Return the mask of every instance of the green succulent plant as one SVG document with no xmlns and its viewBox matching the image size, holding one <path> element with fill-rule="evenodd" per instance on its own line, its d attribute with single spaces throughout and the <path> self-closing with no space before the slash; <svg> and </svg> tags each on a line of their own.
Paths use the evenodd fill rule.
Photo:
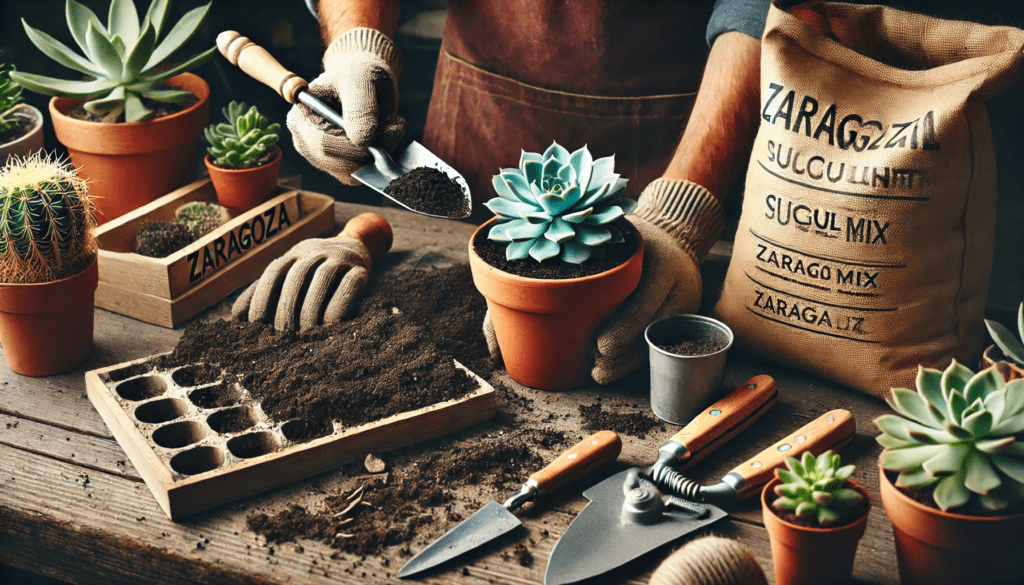
<svg viewBox="0 0 1024 585">
<path fill-rule="evenodd" d="M 886 449 L 883 460 L 883 469 L 899 472 L 895 486 L 909 489 L 932 488 L 933 501 L 943 511 L 974 504 L 991 511 L 1004 510 L 1012 504 L 1024 501 L 1024 378 L 1007 383 L 995 368 L 988 368 L 976 374 L 954 360 L 945 371 L 920 368 L 916 380 L 917 390 L 894 388 L 888 403 L 902 416 L 884 415 L 874 421 L 883 432 L 876 440 Z"/>
<path fill-rule="evenodd" d="M 810 452 L 805 452 L 801 462 L 791 456 L 786 459 L 787 470 L 777 469 L 776 474 L 782 481 L 774 490 L 777 497 L 771 505 L 775 509 L 780 511 L 787 510 L 794 513 L 798 518 L 815 518 L 821 527 L 835 526 L 845 521 L 863 499 L 861 492 L 843 487 L 855 468 L 854 464 L 840 467 L 840 456 L 829 450 L 815 458 Z"/>
<path fill-rule="evenodd" d="M 37 153 L 25 159 L 12 158 L 0 172 L 0 282 L 21 284 L 53 281 L 74 275 L 86 267 L 95 257 L 96 246 L 93 234 L 95 208 L 84 181 L 78 177 L 71 163 Z"/>
<path fill-rule="evenodd" d="M 246 103 L 233 101 L 222 111 L 227 121 L 209 126 L 205 130 L 205 135 L 210 144 L 208 151 L 218 166 L 233 168 L 250 168 L 268 162 L 259 160 L 266 152 L 268 147 L 276 143 L 279 137 L 280 123 L 269 124 L 269 120 L 258 112 L 257 106 L 253 106 L 246 111 Z"/>
<path fill-rule="evenodd" d="M 1019 365 L 1024 366 L 1024 333 L 1024 303 L 1021 303 L 1018 313 L 1018 328 L 1020 339 L 1016 338 L 1010 330 L 1000 323 L 992 320 L 985 320 L 985 323 L 991 336 L 1006 358 L 1012 360 Z"/>
<path fill-rule="evenodd" d="M 16 115 L 16 107 L 22 103 L 22 87 L 16 82 L 10 78 L 10 73 L 14 70 L 11 66 L 0 64 L 0 143 L 8 142 L 15 137 L 11 135 L 20 125 Z"/>
<path fill-rule="evenodd" d="M 195 99 L 191 92 L 170 88 L 165 81 L 169 78 L 197 67 L 211 58 L 217 50 L 215 46 L 174 66 L 165 65 L 166 60 L 195 35 L 209 10 L 211 3 L 186 13 L 159 42 L 164 30 L 171 0 L 152 0 L 141 25 L 133 0 L 111 0 L 107 25 L 103 25 L 92 10 L 73 0 L 66 0 L 66 17 L 72 36 L 83 52 L 84 57 L 51 36 L 30 26 L 22 19 L 24 28 L 30 40 L 39 50 L 58 63 L 88 76 L 90 80 L 66 80 L 21 72 L 12 72 L 12 78 L 29 90 L 51 96 L 86 99 L 85 109 L 94 114 L 106 113 L 116 108 L 123 108 L 126 122 L 144 121 L 155 113 L 143 103 L 142 98 L 165 103 L 181 103 Z"/>
<path fill-rule="evenodd" d="M 620 197 L 628 181 L 614 172 L 614 156 L 594 160 L 586 146 L 572 153 L 555 142 L 543 154 L 522 152 L 518 168 L 504 168 L 491 181 L 499 197 L 490 200 L 484 204 L 498 216 L 496 225 L 489 230 L 488 239 L 498 242 L 507 242 L 506 257 L 510 260 L 522 260 L 531 257 L 540 262 L 558 257 L 565 262 L 580 264 L 589 259 L 596 248 L 608 244 L 622 243 L 632 227 L 624 217 L 636 207 L 636 201 Z"/>
</svg>

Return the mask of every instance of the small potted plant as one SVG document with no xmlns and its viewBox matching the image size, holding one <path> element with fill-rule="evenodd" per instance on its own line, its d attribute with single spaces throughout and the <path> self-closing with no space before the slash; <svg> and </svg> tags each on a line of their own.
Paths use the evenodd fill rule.
<svg viewBox="0 0 1024 585">
<path fill-rule="evenodd" d="M 854 465 L 840 466 L 840 457 L 829 450 L 815 458 L 810 452 L 805 453 L 801 462 L 792 457 L 786 459 L 788 470 L 776 469 L 776 478 L 767 484 L 762 492 L 763 517 L 770 539 L 777 585 L 841 584 L 851 581 L 854 560 L 859 541 L 864 534 L 870 509 L 869 497 L 864 488 L 849 478 L 855 469 Z"/>
<path fill-rule="evenodd" d="M 537 388 L 559 390 L 580 386 L 590 381 L 591 349 L 600 324 L 639 284 L 643 254 L 643 242 L 624 216 L 633 210 L 637 202 L 620 197 L 627 181 L 614 172 L 614 156 L 594 160 L 585 146 L 571 154 L 555 142 L 542 154 L 522 152 L 518 168 L 503 169 L 492 180 L 498 196 L 484 204 L 498 216 L 481 226 L 470 241 L 469 252 L 474 283 L 487 300 L 491 321 L 509 375 L 520 383 Z"/>
<path fill-rule="evenodd" d="M 14 372 L 31 376 L 54 375 L 74 368 L 87 358 L 92 348 L 94 297 L 98 282 L 96 255 L 94 207 L 85 182 L 77 177 L 71 165 L 36 153 L 27 159 L 12 158 L 0 172 L 0 278 L 0 340 L 7 362 Z"/>
<path fill-rule="evenodd" d="M 1014 336 L 1010 330 L 998 322 L 990 320 L 984 320 L 989 332 L 995 343 L 987 348 L 983 354 L 982 363 L 983 368 L 995 366 L 1003 375 L 1007 382 L 1015 379 L 1024 378 L 1024 338 L 1024 302 L 1018 309 L 1018 328 L 1020 339 Z M 1002 353 L 1001 357 L 996 351 L 997 347 Z"/>
<path fill-rule="evenodd" d="M 917 390 L 894 389 L 889 402 L 899 415 L 883 415 L 874 421 L 883 432 L 876 440 L 885 448 L 880 459 L 880 486 L 882 505 L 893 524 L 901 584 L 935 585 L 976 583 L 1005 584 L 1024 582 L 1024 567 L 1019 558 L 1024 539 L 1024 378 L 1009 382 L 993 367 L 975 374 L 954 360 L 945 371 L 920 368 L 916 380 Z"/>
<path fill-rule="evenodd" d="M 171 220 L 158 220 L 143 222 L 136 233 L 135 253 L 148 257 L 163 258 L 187 246 L 231 219 L 225 207 L 204 202 L 192 202 L 182 206 L 175 211 L 175 218 Z"/>
<path fill-rule="evenodd" d="M 255 105 L 246 110 L 246 104 L 232 101 L 222 112 L 227 121 L 209 126 L 205 131 L 205 135 L 210 144 L 205 160 L 219 203 L 236 213 L 247 211 L 270 199 L 276 193 L 281 161 L 281 150 L 276 144 L 280 127 L 278 123 L 270 124 L 268 119 L 259 113 Z"/>
<path fill-rule="evenodd" d="M 166 26 L 171 0 L 153 0 L 141 24 L 133 0 L 112 0 L 106 27 L 92 10 L 73 0 L 66 0 L 66 15 L 70 32 L 84 56 L 45 33 L 22 23 L 31 42 L 51 59 L 86 76 L 85 80 L 66 80 L 16 71 L 10 76 L 30 91 L 52 96 L 49 107 L 57 139 L 66 146 L 81 177 L 87 181 L 98 204 L 101 223 L 117 217 L 188 183 L 195 175 L 195 156 L 200 134 L 209 120 L 209 87 L 202 79 L 186 72 L 209 60 L 216 50 L 215 46 L 178 64 L 169 64 L 167 60 L 197 33 L 210 7 L 210 3 L 186 13 L 173 27 Z"/>
<path fill-rule="evenodd" d="M 13 68 L 0 64 L 0 164 L 5 164 L 10 156 L 27 157 L 34 152 L 43 149 L 43 117 L 39 110 L 22 102 L 22 87 L 9 76 Z"/>
</svg>

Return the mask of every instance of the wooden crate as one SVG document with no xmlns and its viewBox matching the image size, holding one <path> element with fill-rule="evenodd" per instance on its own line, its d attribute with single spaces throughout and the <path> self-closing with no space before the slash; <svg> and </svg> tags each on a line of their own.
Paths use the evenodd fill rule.
<svg viewBox="0 0 1024 585">
<path fill-rule="evenodd" d="M 276 197 L 251 210 L 238 216 L 186 247 L 164 258 L 151 258 L 133 253 L 136 234 L 142 222 L 173 218 L 175 209 L 193 201 L 216 202 L 215 192 L 208 178 L 195 182 L 97 228 L 99 280 L 95 302 L 98 307 L 161 326 L 174 327 L 217 303 L 233 291 L 257 279 L 268 264 L 300 241 L 332 232 L 334 228 L 334 200 L 325 195 L 289 188 L 283 181 Z"/>
<path fill-rule="evenodd" d="M 149 487 L 159 506 L 173 520 L 337 468 L 347 463 L 452 433 L 492 418 L 497 413 L 495 389 L 456 361 L 456 365 L 475 377 L 480 388 L 465 397 L 436 404 L 344 430 L 336 425 L 332 434 L 306 442 L 292 442 L 288 422 L 272 423 L 243 387 L 227 380 L 192 386 L 178 385 L 174 373 L 183 368 L 163 372 L 145 363 L 158 356 L 153 356 L 85 373 L 88 397 Z M 218 433 L 211 427 L 219 412 L 242 408 L 248 409 L 255 424 L 238 433 Z M 189 399 L 192 392 L 209 388 L 237 393 L 239 405 L 203 409 Z"/>
</svg>

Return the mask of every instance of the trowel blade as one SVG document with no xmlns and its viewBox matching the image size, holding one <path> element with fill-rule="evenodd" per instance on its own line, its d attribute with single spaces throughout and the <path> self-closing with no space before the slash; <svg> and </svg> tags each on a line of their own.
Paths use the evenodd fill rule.
<svg viewBox="0 0 1024 585">
<path fill-rule="evenodd" d="M 472 209 L 471 195 L 465 179 L 453 168 L 421 144 L 414 141 L 404 150 L 396 154 L 393 158 L 395 167 L 391 169 L 383 156 L 374 156 L 375 161 L 353 172 L 352 176 L 364 184 L 379 192 L 404 208 L 414 212 L 433 217 L 449 219 L 463 219 L 469 215 L 453 217 L 429 214 L 412 208 L 403 202 L 388 195 L 385 190 L 391 181 L 419 167 L 431 167 L 436 168 L 458 183 L 462 187 L 467 209 Z"/>
<path fill-rule="evenodd" d="M 699 520 L 682 511 L 665 511 L 662 521 L 651 525 L 623 524 L 620 519 L 624 498 L 623 484 L 630 470 L 624 470 L 583 493 L 591 501 L 575 518 L 553 549 L 545 575 L 544 585 L 563 585 L 580 581 L 606 573 L 652 550 L 728 516 L 721 508 L 704 504 L 710 513 L 707 517 Z"/>
<path fill-rule="evenodd" d="M 431 544 L 405 564 L 398 573 L 398 578 L 405 578 L 431 568 L 476 548 L 496 538 L 513 530 L 521 525 L 521 521 L 498 502 L 491 502 Z"/>
</svg>

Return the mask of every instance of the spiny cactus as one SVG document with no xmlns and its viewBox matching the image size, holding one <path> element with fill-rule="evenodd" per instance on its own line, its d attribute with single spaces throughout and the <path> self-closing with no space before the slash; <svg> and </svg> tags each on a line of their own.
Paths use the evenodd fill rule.
<svg viewBox="0 0 1024 585">
<path fill-rule="evenodd" d="M 570 154 L 564 147 L 554 143 L 543 154 L 522 152 L 519 167 L 502 169 L 491 181 L 499 197 L 490 200 L 484 204 L 498 216 L 497 224 L 489 230 L 488 239 L 498 242 L 507 242 L 506 257 L 510 260 L 520 260 L 531 257 L 540 262 L 557 257 L 566 262 L 580 264 L 589 259 L 595 247 L 624 242 L 623 236 L 631 231 L 630 224 L 623 218 L 636 207 L 636 201 L 620 197 L 628 181 L 614 172 L 614 156 L 594 160 L 586 146 Z"/>
<path fill-rule="evenodd" d="M 181 103 L 193 100 L 194 96 L 189 92 L 168 87 L 165 80 L 181 73 L 192 70 L 210 59 L 216 51 L 216 46 L 175 66 L 165 66 L 166 60 L 194 36 L 202 24 L 211 4 L 197 8 L 187 13 L 171 28 L 162 41 L 158 42 L 170 11 L 170 0 L 152 0 L 141 26 L 137 10 L 132 0 L 111 0 L 107 25 L 102 25 L 93 10 L 73 0 L 66 0 L 66 18 L 72 36 L 83 52 L 84 57 L 51 36 L 29 26 L 23 19 L 22 23 L 29 39 L 39 50 L 58 63 L 88 76 L 89 80 L 66 80 L 21 72 L 12 72 L 12 78 L 29 90 L 52 96 L 87 99 L 84 108 L 95 115 L 123 107 L 126 122 L 144 121 L 155 114 L 142 102 L 142 98 L 165 103 Z"/>
<path fill-rule="evenodd" d="M 985 320 L 985 323 L 991 336 L 1006 358 L 1012 360 L 1019 365 L 1024 366 L 1024 333 L 1024 303 L 1021 303 L 1018 313 L 1018 328 L 1020 339 L 1016 338 L 1010 330 L 998 322 L 990 320 Z"/>
<path fill-rule="evenodd" d="M 917 391 L 894 388 L 889 403 L 901 416 L 883 415 L 874 421 L 884 433 L 876 439 L 885 449 L 883 469 L 899 472 L 895 486 L 910 489 L 931 488 L 934 502 L 943 511 L 975 504 L 992 511 L 1004 510 L 1012 504 L 1024 503 L 1024 423 L 1024 378 L 1007 383 L 994 367 L 975 374 L 954 360 L 945 371 L 920 368 L 916 379 Z"/>
<path fill-rule="evenodd" d="M 20 123 L 16 115 L 17 107 L 22 101 L 22 87 L 10 78 L 10 73 L 14 70 L 11 66 L 0 64 L 0 144 L 8 142 L 18 137 L 13 135 L 19 127 Z"/>
<path fill-rule="evenodd" d="M 792 457 L 786 459 L 787 470 L 777 469 L 776 474 L 783 482 L 774 489 L 777 497 L 771 505 L 778 511 L 789 510 L 799 518 L 815 518 L 821 527 L 835 526 L 849 520 L 849 516 L 863 499 L 862 493 L 843 486 L 855 469 L 854 465 L 840 466 L 840 457 L 830 450 L 823 453 L 816 458 L 809 452 L 804 453 L 802 462 Z"/>
<path fill-rule="evenodd" d="M 93 234 L 95 208 L 84 181 L 78 178 L 71 163 L 37 153 L 25 159 L 13 157 L 0 172 L 0 281 L 7 283 L 33 283 L 54 281 L 74 275 L 86 267 L 95 258 L 96 246 Z"/>
<path fill-rule="evenodd" d="M 222 110 L 227 122 L 209 126 L 205 130 L 206 139 L 210 142 L 209 152 L 218 166 L 233 168 L 250 168 L 269 161 L 259 160 L 266 152 L 268 147 L 278 141 L 279 123 L 269 124 L 269 120 L 258 112 L 257 107 L 253 105 L 247 112 L 245 102 L 232 102 Z"/>
</svg>

